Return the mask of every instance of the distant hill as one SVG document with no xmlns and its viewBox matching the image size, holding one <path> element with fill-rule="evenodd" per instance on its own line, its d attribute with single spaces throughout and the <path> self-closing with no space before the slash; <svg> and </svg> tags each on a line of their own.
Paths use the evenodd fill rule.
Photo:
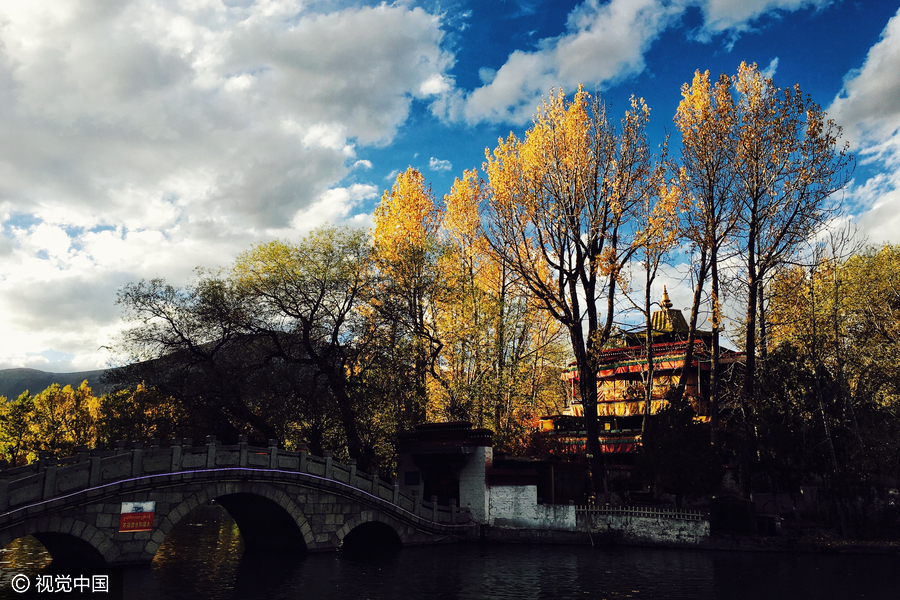
<svg viewBox="0 0 900 600">
<path fill-rule="evenodd" d="M 54 373 L 26 368 L 0 369 L 0 396 L 4 396 L 9 399 L 14 399 L 27 389 L 32 395 L 36 395 L 52 384 L 57 383 L 62 386 L 69 385 L 76 389 L 86 379 L 96 397 L 110 390 L 110 386 L 101 385 L 100 379 L 105 370 L 98 370 L 68 373 Z"/>
</svg>

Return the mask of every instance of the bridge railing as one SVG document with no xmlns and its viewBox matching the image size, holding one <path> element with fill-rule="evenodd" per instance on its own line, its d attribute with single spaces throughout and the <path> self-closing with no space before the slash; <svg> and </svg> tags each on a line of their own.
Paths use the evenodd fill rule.
<svg viewBox="0 0 900 600">
<path fill-rule="evenodd" d="M 171 473 L 218 470 L 233 468 L 295 472 L 339 483 L 394 505 L 422 519 L 438 523 L 463 525 L 471 522 L 468 509 L 456 507 L 454 499 L 449 506 L 438 506 L 436 496 L 429 501 L 400 492 L 398 480 L 387 483 L 376 472 L 366 473 L 358 470 L 354 460 L 345 465 L 334 460 L 328 451 L 324 457 L 313 456 L 305 450 L 289 451 L 278 448 L 276 440 L 270 440 L 268 447 L 249 446 L 244 435 L 238 445 L 222 445 L 209 435 L 205 444 L 195 447 L 190 439 L 174 439 L 164 448 L 156 440 L 147 448 L 137 441 L 127 450 L 124 442 L 118 442 L 115 450 L 91 450 L 80 448 L 75 456 L 58 459 L 45 456 L 30 465 L 0 471 L 0 514 L 90 489 L 121 481 Z"/>
<path fill-rule="evenodd" d="M 695 521 L 705 520 L 706 516 L 704 512 L 698 510 L 678 509 L 672 509 L 651 507 L 618 506 L 612 505 L 607 505 L 603 506 L 576 506 L 576 515 L 580 513 L 587 515 L 609 515 L 627 517 L 686 520 Z"/>
</svg>

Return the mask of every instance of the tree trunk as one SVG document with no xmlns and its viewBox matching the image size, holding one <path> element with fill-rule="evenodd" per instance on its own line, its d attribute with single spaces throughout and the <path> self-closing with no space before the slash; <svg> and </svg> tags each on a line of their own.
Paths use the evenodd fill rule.
<svg viewBox="0 0 900 600">
<path fill-rule="evenodd" d="M 747 264 L 748 290 L 745 350 L 746 369 L 744 375 L 743 397 L 747 401 L 752 402 L 755 397 L 756 361 L 756 318 L 758 306 L 759 278 L 757 259 L 757 236 L 756 209 L 757 203 L 754 201 L 751 207 L 751 216 L 748 228 Z"/>
<path fill-rule="evenodd" d="M 717 447 L 719 446 L 719 422 L 718 391 L 720 375 L 719 368 L 720 347 L 719 342 L 719 330 L 721 319 L 717 257 L 717 248 L 713 247 L 711 254 L 711 282 L 713 302 L 712 345 L 712 354 L 710 370 L 710 410 L 711 444 Z"/>
<path fill-rule="evenodd" d="M 811 307 L 812 312 L 810 356 L 814 362 L 814 376 L 813 380 L 820 411 L 823 419 L 823 425 L 826 436 L 826 441 L 828 446 L 834 474 L 836 480 L 839 476 L 839 469 L 835 451 L 830 427 L 825 409 L 824 400 L 824 395 L 821 388 L 820 378 L 821 372 L 824 368 L 821 362 L 817 346 L 817 329 L 815 299 L 815 272 L 813 272 L 810 279 Z"/>
<path fill-rule="evenodd" d="M 694 357 L 694 346 L 696 338 L 697 324 L 699 313 L 699 309 L 702 298 L 702 293 L 708 269 L 706 249 L 702 249 L 700 257 L 700 264 L 697 274 L 697 281 L 695 286 L 689 322 L 689 327 L 685 357 L 676 391 L 676 395 L 680 398 L 684 396 L 692 362 Z"/>
<path fill-rule="evenodd" d="M 832 325 L 833 329 L 837 378 L 839 399 L 849 414 L 851 423 L 858 449 L 864 459 L 866 453 L 865 448 L 859 428 L 845 376 L 844 359 L 840 341 L 841 335 L 839 316 L 840 288 L 840 280 L 838 274 L 838 264 L 835 256 L 833 270 Z"/>
<path fill-rule="evenodd" d="M 760 361 L 764 364 L 768 356 L 768 332 L 765 300 L 766 292 L 764 283 L 761 278 L 759 286 L 758 305 L 759 338 L 758 343 Z"/>
<path fill-rule="evenodd" d="M 303 336 L 303 346 L 309 356 L 326 380 L 337 404 L 346 439 L 348 453 L 351 458 L 357 459 L 360 468 L 369 468 L 368 459 L 362 454 L 362 444 L 358 431 L 355 412 L 352 399 L 348 393 L 344 374 L 343 361 L 332 355 L 336 350 L 329 352 L 321 352 L 312 340 L 311 332 L 312 326 L 311 322 L 305 322 Z"/>
<path fill-rule="evenodd" d="M 605 492 L 605 466 L 599 441 L 597 374 L 589 358 L 581 328 L 571 327 L 570 332 L 576 356 L 576 360 L 579 376 L 579 387 L 581 395 L 586 434 L 587 438 L 586 445 L 588 461 L 590 468 L 591 496 L 596 500 L 601 490 Z"/>
<path fill-rule="evenodd" d="M 645 399 L 642 424 L 642 436 L 646 435 L 649 430 L 652 396 L 654 367 L 653 356 L 652 331 L 651 299 L 650 292 L 650 271 L 648 270 L 645 285 L 646 336 L 645 343 L 646 370 L 645 393 Z"/>
</svg>

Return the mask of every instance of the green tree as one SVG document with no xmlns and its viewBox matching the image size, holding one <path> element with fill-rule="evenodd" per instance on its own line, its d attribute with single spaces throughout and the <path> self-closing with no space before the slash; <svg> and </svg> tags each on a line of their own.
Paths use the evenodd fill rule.
<svg viewBox="0 0 900 600">
<path fill-rule="evenodd" d="M 819 477 L 832 478 L 833 464 L 823 419 L 835 426 L 833 415 L 833 380 L 816 371 L 816 365 L 809 360 L 808 349 L 786 342 L 775 347 L 762 367 L 758 393 L 733 419 L 749 446 L 746 455 L 751 463 L 748 468 L 752 480 L 749 486 L 752 490 L 793 491 Z M 824 388 L 827 402 L 820 408 L 816 388 Z"/>
<path fill-rule="evenodd" d="M 637 470 L 657 486 L 658 491 L 675 495 L 677 508 L 682 508 L 684 497 L 698 497 L 711 494 L 720 483 L 723 473 L 721 459 L 716 451 L 710 444 L 706 428 L 694 422 L 694 411 L 687 399 L 673 392 L 670 396 L 668 406 L 657 414 L 654 426 L 642 438 L 642 448 L 638 459 Z"/>
<path fill-rule="evenodd" d="M 232 270 L 232 279 L 242 294 L 247 307 L 253 307 L 252 318 L 247 322 L 248 330 L 270 342 L 275 358 L 301 367 L 310 367 L 324 379 L 337 409 L 349 455 L 368 467 L 373 459 L 371 448 L 364 448 L 358 427 L 357 412 L 360 407 L 356 389 L 360 373 L 366 369 L 366 347 L 372 340 L 365 333 L 368 326 L 363 309 L 373 289 L 373 262 L 371 249 L 365 234 L 358 230 L 322 228 L 311 233 L 296 246 L 277 241 L 261 245 L 239 257 Z"/>
<path fill-rule="evenodd" d="M 198 281 L 182 289 L 175 288 L 158 279 L 129 284 L 120 291 L 118 302 L 124 309 L 124 320 L 132 325 L 124 331 L 118 344 L 118 350 L 125 365 L 107 373 L 107 382 L 121 389 L 135 388 L 142 383 L 179 400 L 203 426 L 203 431 L 181 430 L 183 436 L 202 436 L 211 432 L 223 439 L 235 439 L 238 434 L 246 433 L 264 440 L 277 437 L 276 422 L 286 416 L 284 401 L 278 396 L 279 372 L 267 357 L 271 349 L 269 339 L 252 334 L 247 325 L 253 315 L 254 306 L 245 302 L 245 294 L 232 282 L 215 274 L 200 272 Z"/>
<path fill-rule="evenodd" d="M 309 443 L 313 450 L 331 449 L 359 460 L 364 469 L 375 461 L 375 437 L 365 435 L 375 414 L 385 413 L 383 406 L 364 403 L 363 385 L 374 380 L 372 369 L 383 357 L 376 347 L 370 300 L 375 291 L 372 250 L 365 232 L 326 227 L 314 231 L 296 244 L 278 241 L 261 244 L 240 255 L 232 267 L 217 273 L 201 272 L 197 282 L 180 291 L 160 281 L 127 285 L 119 298 L 134 326 L 124 334 L 122 349 L 132 358 L 131 365 L 117 372 L 120 384 L 134 386 L 144 381 L 165 396 L 172 396 L 192 413 L 191 419 L 225 438 L 234 438 L 239 433 L 286 440 L 289 444 Z"/>
<path fill-rule="evenodd" d="M 871 492 L 881 490 L 900 473 L 900 445 L 896 433 L 900 428 L 900 363 L 896 360 L 900 342 L 897 325 L 900 320 L 900 300 L 897 293 L 900 253 L 894 245 L 877 248 L 870 248 L 843 261 L 822 258 L 810 269 L 795 267 L 777 270 L 768 286 L 772 347 L 760 380 L 760 389 L 749 415 L 755 420 L 745 436 L 761 448 L 778 448 L 768 453 L 778 468 L 764 468 L 761 476 L 785 485 L 784 480 L 769 474 L 786 464 L 797 465 L 798 477 L 824 477 L 832 494 L 847 500 L 837 506 L 844 532 L 872 525 L 864 510 L 871 507 Z M 804 422 L 806 443 L 792 448 L 773 424 L 780 422 Z M 779 404 L 778 396 L 803 399 L 788 405 Z M 802 374 L 802 380 L 788 390 L 780 388 L 780 381 L 785 387 Z M 795 427 L 791 434 L 797 439 L 801 428 Z"/>
<path fill-rule="evenodd" d="M 190 415 L 184 406 L 174 398 L 165 395 L 140 383 L 136 388 L 116 391 L 101 397 L 97 425 L 97 445 L 109 447 L 119 440 L 142 441 L 146 442 L 154 438 L 163 439 L 171 438 L 187 428 Z"/>
<path fill-rule="evenodd" d="M 9 401 L 4 397 L 0 397 L 0 452 L 9 466 L 14 467 L 24 463 L 34 443 L 31 428 L 34 410 L 34 399 L 26 389 L 16 400 Z"/>
</svg>

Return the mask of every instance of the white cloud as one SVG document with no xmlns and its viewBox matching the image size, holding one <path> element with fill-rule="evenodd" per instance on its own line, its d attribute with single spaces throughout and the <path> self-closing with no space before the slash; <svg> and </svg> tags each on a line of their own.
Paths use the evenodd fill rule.
<svg viewBox="0 0 900 600">
<path fill-rule="evenodd" d="M 774 78 L 779 62 L 779 58 L 775 57 L 769 64 L 768 66 L 760 71 L 762 75 L 770 79 Z"/>
<path fill-rule="evenodd" d="M 129 281 L 162 276 L 176 285 L 182 285 L 193 277 L 193 268 L 198 265 L 214 266 L 228 262 L 235 251 L 246 247 L 252 238 L 224 235 L 216 240 L 211 235 L 202 240 L 189 236 L 187 229 L 176 226 L 166 231 L 114 229 L 70 233 L 55 225 L 40 223 L 27 227 L 9 227 L 13 242 L 9 252 L 0 258 L 0 286 L 5 291 L 0 296 L 0 329 L 3 333 L 3 343 L 0 347 L 0 365 L 19 366 L 45 360 L 36 355 L 47 349 L 74 355 L 69 367 L 88 370 L 102 366 L 108 358 L 97 348 L 107 343 L 111 333 L 117 330 L 119 312 L 115 302 L 118 288 Z M 29 352 L 35 355 L 23 361 Z"/>
<path fill-rule="evenodd" d="M 612 0 L 603 3 L 599 0 L 586 0 L 569 13 L 565 34 L 540 40 L 535 50 L 515 50 L 499 69 L 480 68 L 479 77 L 483 85 L 468 93 L 456 89 L 448 90 L 433 106 L 435 113 L 451 120 L 464 120 L 469 123 L 488 122 L 526 123 L 533 115 L 542 98 L 553 88 L 561 87 L 568 92 L 579 84 L 602 89 L 644 72 L 644 55 L 657 37 L 667 28 L 678 22 L 688 8 L 698 6 L 704 17 L 703 25 L 691 35 L 706 42 L 721 34 L 731 34 L 731 44 L 741 32 L 748 31 L 760 17 L 812 7 L 822 8 L 834 0 Z M 765 71 L 774 73 L 778 63 L 776 57 Z"/>
<path fill-rule="evenodd" d="M 854 145 L 863 149 L 867 156 L 881 158 L 895 162 L 900 155 L 897 151 L 896 133 L 900 125 L 900 10 L 897 15 L 890 19 L 879 40 L 869 51 L 865 62 L 861 69 L 848 73 L 842 90 L 834 100 L 828 110 L 829 115 L 844 126 L 846 135 Z"/>
<path fill-rule="evenodd" d="M 717 34 L 728 31 L 733 33 L 747 31 L 752 27 L 752 23 L 765 15 L 773 15 L 781 11 L 794 11 L 806 8 L 823 8 L 835 0 L 699 0 L 689 1 L 684 4 L 695 4 L 699 6 L 704 16 L 703 35 Z"/>
<path fill-rule="evenodd" d="M 339 152 L 348 158 L 355 158 L 354 146 L 348 143 L 345 126 L 341 124 L 318 123 L 304 128 L 292 120 L 284 121 L 285 130 L 305 132 L 301 138 L 305 147 L 310 148 L 315 146 Z"/>
<path fill-rule="evenodd" d="M 489 85 L 496 78 L 497 70 L 485 67 L 481 67 L 478 72 L 479 78 L 482 84 Z"/>
<path fill-rule="evenodd" d="M 880 39 L 869 51 L 863 66 L 846 76 L 843 89 L 827 110 L 829 116 L 844 127 L 845 136 L 862 163 L 880 167 L 884 171 L 851 189 L 849 194 L 855 205 L 863 208 L 858 220 L 860 230 L 873 243 L 889 242 L 900 243 L 900 9 L 885 27 Z"/>
<path fill-rule="evenodd" d="M 17 230 L 16 233 L 22 247 L 28 254 L 43 254 L 50 258 L 63 260 L 68 257 L 71 240 L 65 231 L 57 226 L 42 223 L 30 231 L 30 235 L 26 236 L 24 230 Z"/>
<path fill-rule="evenodd" d="M 878 191 L 877 201 L 873 202 L 870 209 L 860 215 L 857 221 L 860 233 L 866 237 L 871 244 L 878 244 L 886 242 L 900 245 L 900 182 L 895 176 L 889 185 Z"/>
<path fill-rule="evenodd" d="M 448 171 L 452 170 L 452 163 L 447 160 L 441 160 L 434 157 L 431 157 L 429 161 L 429 169 L 432 171 Z"/>
<path fill-rule="evenodd" d="M 680 11 L 659 0 L 614 0 L 602 5 L 596 0 L 588 0 L 569 13 L 566 33 L 558 37 L 542 40 L 537 51 L 515 51 L 495 74 L 484 72 L 481 79 L 487 83 L 463 98 L 458 98 L 446 110 L 452 117 L 460 114 L 470 123 L 485 121 L 522 123 L 530 119 L 541 99 L 553 86 L 571 90 L 580 83 L 588 85 L 607 85 L 641 72 L 644 68 L 643 56 L 650 44 Z"/>
<path fill-rule="evenodd" d="M 104 364 L 97 350 L 118 326 L 117 288 L 128 281 L 161 275 L 179 286 L 190 279 L 193 267 L 224 265 L 254 241 L 277 236 L 294 237 L 325 220 L 359 223 L 369 219 L 360 203 L 378 195 L 372 184 L 336 187 L 354 168 L 358 174 L 372 168 L 371 161 L 355 160 L 357 147 L 388 144 L 407 118 L 413 100 L 429 100 L 453 86 L 448 70 L 454 57 L 445 51 L 440 18 L 402 2 L 369 7 L 314 4 L 327 12 L 317 12 L 300 1 L 138 0 L 99 3 L 92 0 L 0 1 L 0 102 L 0 285 L 1 367 L 45 361 L 47 349 L 75 356 L 70 365 L 89 369 Z"/>
<path fill-rule="evenodd" d="M 176 172 L 202 173 L 203 185 L 177 197 L 182 214 L 215 212 L 232 225 L 270 227 L 287 218 L 297 205 L 309 204 L 346 174 L 356 144 L 383 144 L 390 140 L 407 116 L 412 100 L 440 93 L 450 85 L 445 72 L 453 58 L 440 48 L 443 36 L 438 19 L 419 8 L 386 5 L 349 9 L 324 15 L 309 13 L 293 2 L 259 2 L 247 7 L 191 2 L 161 3 L 145 0 L 110 5 L 74 0 L 64 4 L 40 1 L 0 5 L 5 53 L 0 59 L 0 89 L 5 109 L 0 117 L 0 143 L 17 151 L 0 155 L 0 174 L 11 174 L 0 185 L 0 199 L 28 193 L 16 200 L 15 210 L 53 214 L 60 207 L 81 214 L 81 225 L 112 223 L 133 213 L 134 204 L 119 205 L 115 197 L 125 192 L 155 198 L 173 197 L 166 181 Z"/>
<path fill-rule="evenodd" d="M 379 190 L 375 185 L 355 184 L 346 188 L 336 188 L 328 190 L 312 205 L 298 212 L 292 219 L 292 226 L 299 232 L 306 233 L 319 226 L 329 223 L 335 223 L 348 220 L 354 210 L 363 201 L 378 197 Z"/>
<path fill-rule="evenodd" d="M 452 87 L 450 80 L 439 74 L 436 74 L 426 81 L 422 83 L 419 89 L 420 93 L 425 96 L 437 95 L 449 91 Z"/>
</svg>

